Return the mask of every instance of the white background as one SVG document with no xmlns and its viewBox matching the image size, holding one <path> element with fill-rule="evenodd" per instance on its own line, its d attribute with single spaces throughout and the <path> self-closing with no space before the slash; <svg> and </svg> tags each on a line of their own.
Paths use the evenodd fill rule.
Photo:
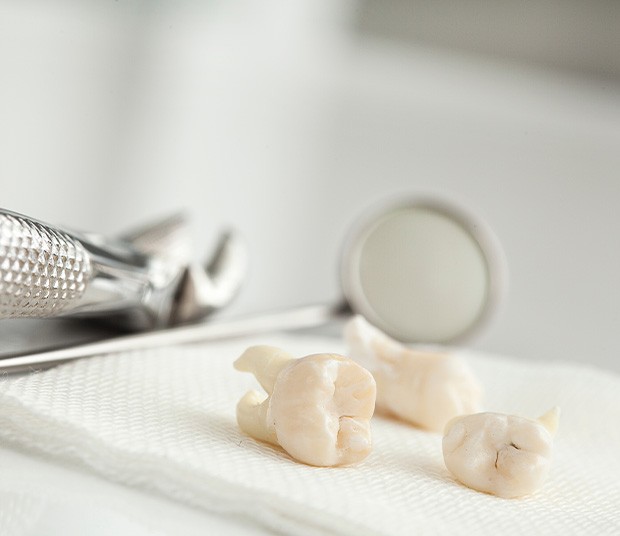
<svg viewBox="0 0 620 536">
<path fill-rule="evenodd" d="M 183 208 L 194 217 L 198 252 L 206 251 L 223 225 L 241 229 L 251 247 L 252 269 L 246 286 L 230 315 L 338 298 L 338 248 L 351 221 L 370 204 L 396 192 L 433 193 L 463 203 L 492 226 L 505 248 L 510 274 L 510 293 L 493 325 L 475 343 L 477 348 L 536 359 L 571 359 L 620 369 L 620 241 L 620 40 L 620 4 L 611 1 L 518 3 L 498 2 L 447 3 L 388 1 L 382 10 L 372 3 L 325 0 L 174 2 L 50 1 L 0 2 L 0 205 L 51 222 L 110 232 Z"/>
</svg>

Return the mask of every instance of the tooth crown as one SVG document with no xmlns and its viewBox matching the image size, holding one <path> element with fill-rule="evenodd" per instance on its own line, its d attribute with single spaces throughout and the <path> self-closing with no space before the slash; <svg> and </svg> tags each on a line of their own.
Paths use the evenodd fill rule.
<svg viewBox="0 0 620 536">
<path fill-rule="evenodd" d="M 446 428 L 443 440 L 443 453 L 446 466 L 457 479 L 468 487 L 505 498 L 512 498 L 531 494 L 542 486 L 549 472 L 552 456 L 553 431 L 557 425 L 557 412 L 554 412 L 555 421 L 551 432 L 544 421 L 536 421 L 520 417 L 495 413 L 482 413 L 458 417 L 449 422 Z"/>
<path fill-rule="evenodd" d="M 283 360 L 281 350 L 270 347 L 252 347 L 245 352 L 237 362 L 236 366 L 253 372 L 257 378 L 268 391 L 268 396 L 264 398 L 254 391 L 247 394 L 239 403 L 237 409 L 238 422 L 243 431 L 256 438 L 279 445 L 294 458 L 310 465 L 323 466 L 348 465 L 361 461 L 370 453 L 372 444 L 370 422 L 374 409 L 376 394 L 375 382 L 371 374 L 348 358 L 334 354 L 317 354 L 298 359 Z M 275 378 L 270 391 L 270 381 L 264 381 L 264 377 Z M 252 355 L 253 367 L 248 366 L 248 354 Z M 274 376 L 274 362 L 279 369 L 278 373 Z"/>
<path fill-rule="evenodd" d="M 480 385 L 464 361 L 455 355 L 414 351 L 407 348 L 384 334 L 358 315 L 345 326 L 345 335 L 352 357 L 371 370 L 377 383 L 377 406 L 410 423 L 432 431 L 441 432 L 448 421 L 456 416 L 475 412 L 479 410 L 482 393 Z"/>
</svg>

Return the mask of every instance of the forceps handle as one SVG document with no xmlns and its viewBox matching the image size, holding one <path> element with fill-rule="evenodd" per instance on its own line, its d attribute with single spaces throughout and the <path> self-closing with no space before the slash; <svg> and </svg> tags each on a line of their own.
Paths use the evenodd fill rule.
<svg viewBox="0 0 620 536">
<path fill-rule="evenodd" d="M 61 230 L 19 214 L 0 209 L 0 318 L 54 316 L 75 306 L 82 298 L 93 276 L 92 259 L 85 247 L 78 240 Z"/>
<path fill-rule="evenodd" d="M 214 321 L 186 326 L 167 328 L 145 333 L 121 336 L 101 341 L 27 354 L 16 354 L 0 359 L 0 373 L 14 373 L 30 371 L 53 366 L 79 358 L 125 351 L 211 341 L 229 339 L 273 331 L 290 330 L 320 326 L 346 315 L 346 311 L 342 306 L 324 305 L 313 305 L 271 313 L 231 320 Z"/>
<path fill-rule="evenodd" d="M 105 241 L 101 237 L 80 235 L 4 209 L 0 209 L 0 318 L 39 318 L 69 315 L 104 316 L 113 314 L 122 315 L 124 325 L 137 329 L 160 327 L 167 323 L 172 310 L 175 291 L 183 274 L 182 267 L 145 255 L 124 243 Z"/>
</svg>

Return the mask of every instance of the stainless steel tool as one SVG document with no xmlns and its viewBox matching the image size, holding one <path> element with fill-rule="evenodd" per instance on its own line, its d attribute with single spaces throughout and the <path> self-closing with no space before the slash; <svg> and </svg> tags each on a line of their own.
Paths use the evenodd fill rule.
<svg viewBox="0 0 620 536">
<path fill-rule="evenodd" d="M 8 231 L 0 231 L 1 248 L 0 276 L 4 282 L 0 292 L 3 316 L 54 314 L 100 314 L 112 311 L 128 313 L 132 323 L 140 327 L 164 327 L 157 330 L 32 353 L 14 352 L 0 360 L 0 371 L 21 371 L 47 366 L 82 357 L 134 349 L 221 339 L 272 331 L 319 326 L 356 312 L 393 336 L 405 342 L 448 343 L 463 341 L 480 329 L 495 311 L 506 286 L 506 267 L 501 246 L 487 225 L 464 210 L 446 202 L 427 198 L 398 199 L 373 208 L 360 218 L 345 241 L 339 266 L 343 299 L 333 304 L 310 306 L 233 320 L 201 322 L 176 327 L 175 323 L 195 320 L 226 303 L 237 289 L 241 278 L 242 250 L 234 236 L 225 238 L 208 270 L 187 266 L 179 251 L 162 260 L 160 251 L 172 248 L 162 246 L 148 237 L 159 235 L 152 230 L 127 237 L 113 248 L 103 243 L 98 247 L 90 240 L 45 227 L 47 239 L 32 238 L 39 225 L 16 215 L 3 213 Z M 36 270 L 29 264 L 28 274 L 47 269 L 52 291 L 40 293 L 41 284 L 21 282 L 22 294 L 18 294 L 14 281 L 5 281 L 5 274 L 23 273 L 25 264 L 21 258 L 40 258 Z M 65 272 L 72 274 L 76 285 L 63 288 L 68 279 L 48 270 L 62 262 Z M 159 234 L 176 244 L 167 225 L 159 226 Z M 8 251 L 7 243 L 22 243 L 27 245 Z M 57 241 L 65 245 L 66 254 L 59 253 Z M 41 243 L 49 244 L 43 254 Z M 32 292 L 26 299 L 23 292 Z"/>
<path fill-rule="evenodd" d="M 190 262 L 191 251 L 187 244 L 186 218 L 177 215 L 155 223 L 135 232 L 113 239 L 93 234 L 70 232 L 6 210 L 0 210 L 0 318 L 37 318 L 55 316 L 86 316 L 104 319 L 126 329 L 146 330 L 195 321 L 222 307 L 232 300 L 243 280 L 246 264 L 245 245 L 237 234 L 229 232 L 223 234 L 213 256 L 204 268 Z"/>
</svg>

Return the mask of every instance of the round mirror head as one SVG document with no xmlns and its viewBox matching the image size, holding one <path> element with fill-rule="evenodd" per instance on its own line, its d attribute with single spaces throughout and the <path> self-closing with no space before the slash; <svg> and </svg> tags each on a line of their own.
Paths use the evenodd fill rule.
<svg viewBox="0 0 620 536">
<path fill-rule="evenodd" d="M 419 200 L 393 205 L 362 220 L 350 237 L 343 253 L 341 269 L 342 286 L 347 300 L 352 309 L 389 334 L 404 342 L 444 343 L 462 340 L 476 330 L 489 315 L 497 301 L 500 284 L 502 252 L 487 227 L 462 211 L 442 202 Z"/>
</svg>

